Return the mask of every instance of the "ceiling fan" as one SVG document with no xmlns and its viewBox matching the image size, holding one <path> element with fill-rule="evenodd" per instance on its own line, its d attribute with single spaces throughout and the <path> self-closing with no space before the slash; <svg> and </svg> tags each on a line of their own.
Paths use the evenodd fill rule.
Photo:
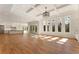
<svg viewBox="0 0 79 59">
<path fill-rule="evenodd" d="M 47 10 L 47 7 L 45 7 L 45 11 L 42 13 L 37 14 L 36 16 L 40 16 L 41 15 L 45 16 L 49 14 L 47 13 L 51 13 L 50 12 L 55 10 L 56 9 Z"/>
<path fill-rule="evenodd" d="M 56 10 L 57 9 L 58 9 L 68 6 L 70 4 L 64 4 L 62 5 L 57 7 L 56 5 L 55 8 L 51 9 L 52 10 L 47 10 L 47 7 L 45 7 L 45 11 L 42 13 L 37 14 L 36 16 L 40 16 L 44 14 L 45 12 L 49 12 L 49 13 Z"/>
</svg>

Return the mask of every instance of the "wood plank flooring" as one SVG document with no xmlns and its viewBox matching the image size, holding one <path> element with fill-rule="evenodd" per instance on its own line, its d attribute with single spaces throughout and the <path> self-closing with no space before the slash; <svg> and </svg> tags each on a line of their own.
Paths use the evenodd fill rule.
<svg viewBox="0 0 79 59">
<path fill-rule="evenodd" d="M 14 34 L 16 35 L 12 34 L 0 34 L 0 54 L 78 54 L 79 52 L 79 44 L 76 39 L 66 38 L 57 37 L 53 36 L 41 35 L 32 35 L 28 34 L 24 35 L 20 34 Z"/>
</svg>

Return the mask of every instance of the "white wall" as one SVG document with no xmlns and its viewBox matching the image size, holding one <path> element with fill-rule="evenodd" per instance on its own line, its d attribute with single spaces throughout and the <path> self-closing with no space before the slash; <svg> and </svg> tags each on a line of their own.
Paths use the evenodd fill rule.
<svg viewBox="0 0 79 59">
<path fill-rule="evenodd" d="M 71 5 L 67 7 L 62 8 L 64 9 L 59 10 L 55 11 L 59 13 L 54 14 L 54 16 L 60 16 L 62 20 L 63 21 L 63 17 L 66 16 L 71 16 L 71 21 L 70 28 L 70 32 L 68 33 L 65 32 L 65 29 L 63 25 L 62 30 L 62 32 L 58 32 L 56 27 L 56 32 L 52 32 L 50 28 L 50 31 L 48 32 L 44 32 L 43 29 L 43 24 L 42 24 L 44 19 L 41 19 L 39 23 L 39 34 L 41 34 L 54 35 L 64 37 L 71 37 L 69 38 L 75 37 L 75 34 L 76 32 L 79 33 L 79 16 L 78 18 L 79 12 L 79 5 Z M 53 19 L 53 16 L 52 18 L 53 15 L 48 19 Z M 57 25 L 57 23 L 58 19 L 55 20 L 57 20 L 55 24 Z M 64 23 L 64 22 L 61 23 L 65 24 Z M 53 13 L 53 12 L 52 11 L 52 13 Z"/>
</svg>

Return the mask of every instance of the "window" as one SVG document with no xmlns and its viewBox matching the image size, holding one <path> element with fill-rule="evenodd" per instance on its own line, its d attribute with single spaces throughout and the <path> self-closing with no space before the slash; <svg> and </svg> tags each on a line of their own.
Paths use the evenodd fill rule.
<svg viewBox="0 0 79 59">
<path fill-rule="evenodd" d="M 62 24 L 60 22 L 58 25 L 58 32 L 61 32 L 61 28 Z"/>
<path fill-rule="evenodd" d="M 65 32 L 69 32 L 69 23 L 67 24 L 65 24 Z"/>
<path fill-rule="evenodd" d="M 11 30 L 16 30 L 16 27 L 11 27 Z"/>
<path fill-rule="evenodd" d="M 23 30 L 27 30 L 27 27 L 25 26 L 24 25 Z"/>
<path fill-rule="evenodd" d="M 30 24 L 30 31 L 32 31 L 32 26 Z"/>
<path fill-rule="evenodd" d="M 46 25 L 43 26 L 44 31 L 46 31 Z"/>
<path fill-rule="evenodd" d="M 35 32 L 37 32 L 37 26 L 35 26 Z"/>
<path fill-rule="evenodd" d="M 70 20 L 71 20 L 69 16 L 65 16 L 65 32 L 70 32 Z"/>
<path fill-rule="evenodd" d="M 28 32 L 28 28 L 27 26 L 27 30 Z"/>
<path fill-rule="evenodd" d="M 55 32 L 55 25 L 52 25 L 52 32 Z"/>
<path fill-rule="evenodd" d="M 34 26 L 33 24 L 32 29 L 34 32 Z"/>
<path fill-rule="evenodd" d="M 49 25 L 47 25 L 47 31 L 49 31 Z"/>
</svg>

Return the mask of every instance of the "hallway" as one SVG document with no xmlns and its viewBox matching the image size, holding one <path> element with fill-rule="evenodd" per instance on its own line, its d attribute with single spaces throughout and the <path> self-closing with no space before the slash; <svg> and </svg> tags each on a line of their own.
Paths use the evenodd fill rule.
<svg viewBox="0 0 79 59">
<path fill-rule="evenodd" d="M 69 38 L 65 38 L 54 36 L 40 35 L 34 35 L 26 34 L 28 35 L 17 34 L 19 35 L 15 34 L 17 35 L 11 34 L 0 34 L 0 53 L 4 54 L 8 53 L 6 54 L 31 54 L 29 53 L 36 54 L 41 54 L 39 53 L 44 54 L 46 53 L 47 54 L 51 53 L 50 54 L 52 53 L 55 54 L 61 53 L 59 54 L 63 53 L 61 54 L 68 53 L 79 53 L 79 44 L 75 39 Z"/>
</svg>

